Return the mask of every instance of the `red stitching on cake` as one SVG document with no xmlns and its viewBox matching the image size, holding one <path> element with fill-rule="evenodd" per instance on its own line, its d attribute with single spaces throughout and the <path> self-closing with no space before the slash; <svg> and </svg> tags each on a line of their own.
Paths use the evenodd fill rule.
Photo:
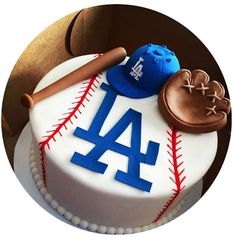
<svg viewBox="0 0 235 238">
<path fill-rule="evenodd" d="M 174 201 L 180 193 L 185 187 L 183 183 L 187 177 L 183 175 L 185 171 L 185 168 L 181 168 L 184 162 L 183 161 L 179 161 L 182 157 L 182 153 L 181 155 L 180 151 L 182 148 L 180 145 L 182 141 L 180 138 L 183 135 L 178 132 L 178 130 L 172 127 L 169 127 L 168 131 L 167 129 L 168 139 L 167 137 L 168 142 L 167 146 L 168 150 L 167 153 L 168 153 L 170 157 L 168 160 L 170 164 L 169 170 L 171 175 L 170 174 L 169 178 L 173 183 L 175 187 L 173 188 L 172 189 L 172 193 L 173 192 L 171 196 L 165 204 L 161 210 L 152 222 L 154 223 L 158 221 Z"/>
<path fill-rule="evenodd" d="M 51 126 L 56 129 L 54 129 L 46 131 L 47 135 L 41 137 L 46 139 L 40 142 L 39 141 L 39 145 L 41 160 L 41 165 L 42 175 L 45 186 L 47 186 L 46 171 L 46 154 L 45 150 L 46 148 L 50 150 L 50 142 L 52 141 L 56 142 L 55 138 L 58 134 L 61 138 L 63 135 L 61 131 L 63 128 L 66 130 L 68 129 L 67 125 L 68 123 L 73 124 L 72 118 L 78 119 L 77 118 L 79 117 L 76 115 L 77 111 L 80 115 L 81 113 L 81 107 L 85 108 L 86 106 L 84 103 L 85 100 L 89 102 L 89 98 L 87 97 L 93 97 L 92 93 L 95 92 L 94 88 L 98 88 L 96 84 L 100 84 L 97 78 L 101 78 L 102 73 L 95 75 L 91 78 L 83 82 L 82 83 L 82 87 L 82 91 L 78 92 L 79 94 L 82 93 L 82 95 L 75 97 L 76 101 L 72 102 L 72 107 L 68 108 L 66 113 L 62 113 L 63 117 L 58 119 L 59 123 Z M 94 57 L 98 57 L 103 54 L 99 54 Z"/>
</svg>

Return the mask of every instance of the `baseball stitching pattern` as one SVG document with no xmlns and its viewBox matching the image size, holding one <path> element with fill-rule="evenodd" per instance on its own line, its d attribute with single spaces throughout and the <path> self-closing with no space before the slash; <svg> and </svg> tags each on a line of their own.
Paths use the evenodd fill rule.
<svg viewBox="0 0 235 238">
<path fill-rule="evenodd" d="M 185 168 L 183 168 L 183 165 L 184 161 L 180 160 L 182 156 L 182 153 L 180 152 L 182 148 L 180 145 L 182 141 L 180 138 L 181 138 L 182 134 L 180 134 L 178 130 L 172 127 L 168 127 L 170 128 L 167 131 L 168 137 L 167 139 L 168 141 L 167 145 L 168 149 L 167 153 L 169 154 L 169 158 L 168 160 L 170 164 L 169 170 L 171 175 L 170 174 L 170 179 L 173 183 L 175 187 L 172 190 L 172 195 L 169 199 L 165 204 L 154 220 L 152 222 L 154 223 L 158 221 L 174 201 L 180 193 L 185 187 L 183 183 L 186 178 L 186 176 L 184 176 Z"/>
<path fill-rule="evenodd" d="M 46 154 L 45 150 L 46 148 L 50 150 L 50 144 L 52 141 L 56 142 L 56 138 L 58 135 L 61 137 L 63 136 L 62 131 L 62 129 L 68 130 L 68 124 L 73 124 L 73 119 L 77 119 L 78 118 L 77 113 L 81 114 L 82 112 L 82 108 L 86 108 L 85 102 L 90 102 L 89 98 L 92 97 L 97 87 L 97 84 L 99 84 L 99 80 L 97 80 L 101 78 L 102 73 L 100 73 L 87 80 L 85 80 L 81 83 L 82 85 L 79 92 L 78 93 L 79 95 L 75 97 L 76 101 L 72 102 L 72 107 L 68 108 L 68 111 L 62 114 L 63 116 L 64 117 L 58 119 L 58 123 L 52 126 L 54 128 L 51 130 L 46 131 L 47 135 L 46 135 L 41 138 L 45 138 L 43 141 L 39 142 L 40 155 L 41 159 L 41 167 L 42 175 L 45 186 L 47 185 L 46 174 Z M 94 57 L 98 57 L 102 54 L 99 54 Z"/>
<path fill-rule="evenodd" d="M 79 119 L 77 113 L 82 114 L 82 108 L 86 107 L 85 103 L 90 101 L 90 99 L 100 83 L 98 79 L 101 79 L 102 72 L 87 80 L 84 80 L 81 84 L 80 90 L 75 98 L 75 101 L 73 102 L 71 107 L 67 109 L 67 112 L 63 113 L 63 117 L 58 119 L 58 123 L 51 126 L 53 129 L 46 131 L 46 135 L 41 137 L 45 139 L 39 142 L 40 155 L 41 159 L 41 168 L 42 176 L 45 187 L 47 186 L 46 171 L 46 149 L 50 150 L 50 146 L 51 142 L 56 142 L 57 136 L 63 137 L 62 130 L 68 130 L 68 124 L 73 125 L 73 120 Z M 182 136 L 177 129 L 170 127 L 167 131 L 168 136 L 167 140 L 168 140 L 167 146 L 168 148 L 167 153 L 170 155 L 168 160 L 170 164 L 169 170 L 171 175 L 170 174 L 169 179 L 173 182 L 174 186 L 172 189 L 172 194 L 161 210 L 157 215 L 152 222 L 153 223 L 157 222 L 162 216 L 174 201 L 180 193 L 185 187 L 183 183 L 186 178 L 184 175 L 185 170 L 183 167 L 183 163 L 185 163 L 181 160 L 182 154 L 180 152 L 181 148 L 180 144 L 182 142 L 180 138 Z M 99 54 L 94 57 L 98 57 L 102 54 Z"/>
</svg>

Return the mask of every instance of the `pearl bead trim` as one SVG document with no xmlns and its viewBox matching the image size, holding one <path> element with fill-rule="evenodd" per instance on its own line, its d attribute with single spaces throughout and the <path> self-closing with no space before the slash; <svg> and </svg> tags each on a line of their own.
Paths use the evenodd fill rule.
<svg viewBox="0 0 235 238">
<path fill-rule="evenodd" d="M 115 227 L 107 226 L 94 224 L 87 221 L 75 215 L 62 206 L 53 198 L 44 185 L 43 180 L 39 174 L 36 164 L 34 154 L 33 146 L 31 144 L 29 159 L 30 166 L 32 175 L 34 179 L 36 185 L 41 194 L 47 203 L 54 209 L 62 216 L 69 221 L 74 225 L 93 232 L 97 232 L 103 234 L 129 234 L 136 233 L 149 230 L 157 227 L 169 222 L 169 221 L 173 220 L 181 209 L 187 199 L 187 198 L 183 199 L 172 211 L 155 223 L 151 223 L 151 224 L 138 227 L 127 227 L 129 228 Z"/>
</svg>

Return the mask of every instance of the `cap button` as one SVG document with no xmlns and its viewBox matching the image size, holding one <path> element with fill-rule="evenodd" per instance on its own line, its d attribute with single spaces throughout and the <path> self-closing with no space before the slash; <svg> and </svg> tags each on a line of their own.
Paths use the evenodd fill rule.
<svg viewBox="0 0 235 238">
<path fill-rule="evenodd" d="M 153 61 L 155 64 L 159 63 L 160 59 L 157 57 L 156 56 L 153 60 Z"/>
<path fill-rule="evenodd" d="M 144 53 L 145 55 L 150 54 L 150 50 L 148 49 L 144 51 Z"/>
</svg>

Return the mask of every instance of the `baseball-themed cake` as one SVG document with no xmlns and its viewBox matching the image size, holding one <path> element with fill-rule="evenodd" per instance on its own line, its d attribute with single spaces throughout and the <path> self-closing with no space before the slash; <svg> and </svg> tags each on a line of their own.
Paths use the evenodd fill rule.
<svg viewBox="0 0 235 238">
<path fill-rule="evenodd" d="M 167 217 L 169 220 L 174 217 L 177 208 L 193 187 L 205 174 L 210 167 L 215 157 L 217 149 L 217 131 L 225 125 L 230 108 L 229 100 L 224 97 L 225 91 L 221 84 L 210 79 L 207 73 L 202 70 L 193 70 L 181 69 L 179 61 L 174 52 L 163 45 L 148 44 L 137 48 L 129 58 L 124 49 L 120 47 L 103 54 L 93 54 L 76 57 L 61 64 L 52 70 L 40 81 L 32 95 L 24 95 L 21 101 L 30 108 L 30 120 L 33 138 L 33 152 L 32 173 L 39 189 L 47 202 L 62 215 L 74 224 L 100 233 L 121 234 L 142 231 L 161 225 Z"/>
</svg>

